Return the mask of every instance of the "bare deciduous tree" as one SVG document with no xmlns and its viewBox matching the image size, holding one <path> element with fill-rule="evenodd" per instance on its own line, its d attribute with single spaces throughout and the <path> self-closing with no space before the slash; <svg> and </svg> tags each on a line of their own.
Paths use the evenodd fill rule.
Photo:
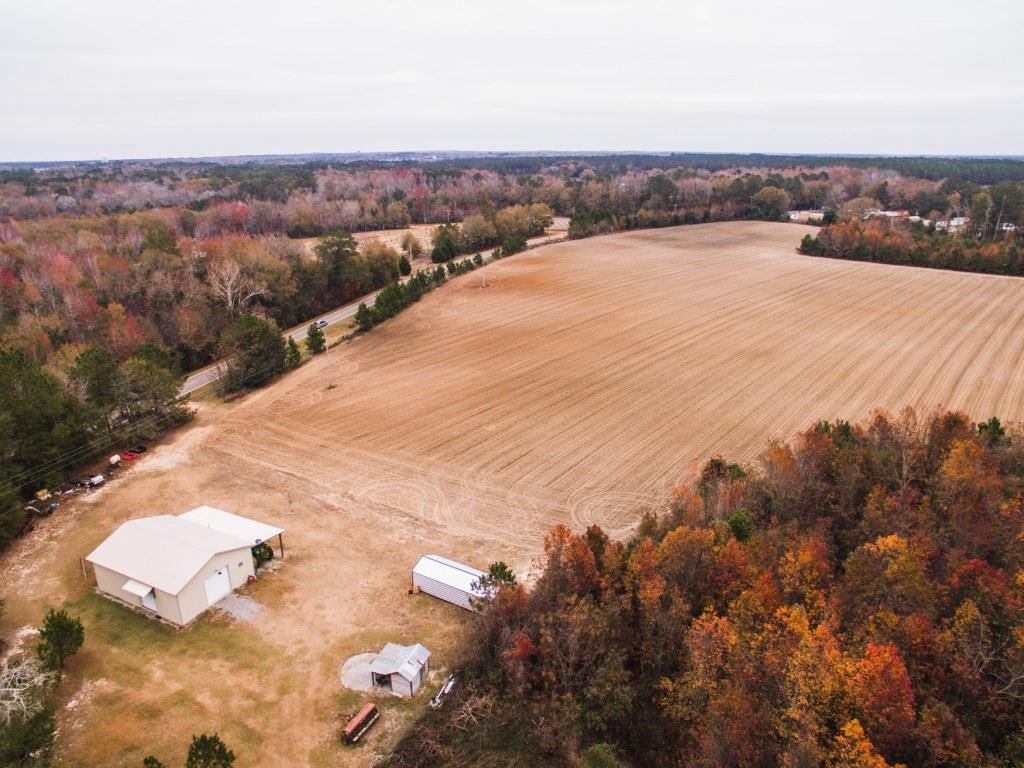
<svg viewBox="0 0 1024 768">
<path fill-rule="evenodd" d="M 255 280 L 244 273 L 238 262 L 232 259 L 225 258 L 218 260 L 211 265 L 208 272 L 208 281 L 215 294 L 224 304 L 229 313 L 234 315 L 240 312 L 251 300 L 267 293 L 267 284 Z"/>
<path fill-rule="evenodd" d="M 45 669 L 38 659 L 30 657 L 22 657 L 6 661 L 0 668 L 0 722 L 7 726 L 16 717 L 28 718 L 35 714 L 42 707 L 42 698 L 39 693 L 54 680 L 55 673 Z"/>
</svg>

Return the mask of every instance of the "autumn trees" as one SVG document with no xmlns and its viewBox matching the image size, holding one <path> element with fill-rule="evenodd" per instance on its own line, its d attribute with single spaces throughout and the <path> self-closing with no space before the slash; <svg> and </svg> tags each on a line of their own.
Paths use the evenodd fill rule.
<svg viewBox="0 0 1024 768">
<path fill-rule="evenodd" d="M 578 535 L 559 525 L 544 540 L 544 569 L 530 590 L 512 582 L 493 591 L 461 652 L 460 695 L 491 704 L 470 734 L 450 726 L 442 712 L 408 736 L 392 762 L 402 767 L 481 761 L 510 743 L 523 764 L 556 766 L 583 760 L 592 749 L 634 766 L 759 766 L 1013 766 L 1021 758 L 1024 717 L 1024 524 L 1020 487 L 1024 471 L 1024 436 L 993 421 L 976 424 L 957 412 L 921 417 L 908 410 L 895 417 L 880 412 L 862 425 L 840 421 L 816 423 L 791 444 L 771 444 L 757 467 L 739 467 L 717 457 L 708 462 L 694 486 L 676 488 L 663 515 L 646 515 L 631 541 L 614 542 L 594 527 Z"/>
<path fill-rule="evenodd" d="M 488 209 L 485 214 L 477 214 L 466 217 L 460 225 L 443 225 L 435 229 L 432 238 L 433 248 L 430 256 L 435 263 L 444 263 L 461 254 L 470 254 L 488 249 L 500 244 L 505 256 L 524 250 L 528 238 L 542 235 L 552 222 L 553 212 L 548 205 L 540 203 L 529 205 L 514 205 L 496 210 Z"/>
<path fill-rule="evenodd" d="M 901 226 L 883 219 L 873 218 L 865 221 L 856 216 L 826 226 L 815 235 L 805 235 L 799 246 L 800 253 L 837 258 L 997 274 L 1024 275 L 1024 246 L 1016 235 L 1016 230 L 1001 232 L 1000 236 L 993 237 L 988 224 L 971 225 L 965 237 L 919 226 Z"/>
</svg>

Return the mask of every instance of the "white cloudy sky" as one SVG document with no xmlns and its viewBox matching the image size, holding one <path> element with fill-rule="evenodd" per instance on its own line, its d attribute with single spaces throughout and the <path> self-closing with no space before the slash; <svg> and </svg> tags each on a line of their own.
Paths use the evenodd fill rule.
<svg viewBox="0 0 1024 768">
<path fill-rule="evenodd" d="M 947 1 L 775 2 L 621 2 L 368 0 L 362 2 L 227 0 L 0 0 L 0 161 L 230 154 L 433 149 L 560 150 L 620 150 L 1024 154 L 1024 5 L 1004 0 Z"/>
</svg>

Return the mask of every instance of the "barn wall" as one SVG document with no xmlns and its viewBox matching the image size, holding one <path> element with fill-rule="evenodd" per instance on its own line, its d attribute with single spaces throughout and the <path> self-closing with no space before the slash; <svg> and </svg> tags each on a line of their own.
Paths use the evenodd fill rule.
<svg viewBox="0 0 1024 768">
<path fill-rule="evenodd" d="M 392 692 L 403 697 L 409 697 L 415 693 L 416 687 L 414 682 L 412 692 L 410 692 L 410 681 L 407 680 L 398 673 L 394 673 L 390 676 L 391 680 L 391 688 Z"/>
<path fill-rule="evenodd" d="M 131 577 L 93 563 L 93 568 L 98 588 L 103 592 L 107 593 L 129 604 L 142 607 L 141 598 L 122 589 L 123 585 Z M 158 589 L 153 589 L 157 605 L 157 613 L 163 618 L 176 624 L 183 624 L 176 597 Z M 148 609 L 144 609 L 148 614 Z"/>
<path fill-rule="evenodd" d="M 196 574 L 179 593 L 178 600 L 185 624 L 189 622 L 205 611 L 208 607 L 204 584 L 205 580 L 216 571 L 223 567 L 227 568 L 233 590 L 243 586 L 250 575 L 255 575 L 250 547 L 246 547 L 215 555 Z"/>
</svg>

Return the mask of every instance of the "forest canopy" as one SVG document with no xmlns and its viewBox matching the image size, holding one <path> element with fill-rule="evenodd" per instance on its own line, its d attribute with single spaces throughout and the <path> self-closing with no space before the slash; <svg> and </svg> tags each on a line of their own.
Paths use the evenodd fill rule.
<svg viewBox="0 0 1024 768">
<path fill-rule="evenodd" d="M 677 487 L 664 514 L 646 515 L 633 539 L 613 542 L 596 526 L 578 534 L 557 526 L 544 541 L 545 569 L 531 589 L 508 585 L 483 605 L 462 645 L 455 700 L 426 715 L 390 758 L 390 766 L 502 765 L 747 766 L 1018 766 L 1024 764 L 1024 434 L 993 419 L 976 425 L 957 411 L 920 417 L 908 408 L 896 417 L 881 412 L 862 424 L 818 422 L 791 444 L 771 443 L 756 466 L 742 466 L 714 457 L 692 485 Z"/>
</svg>

